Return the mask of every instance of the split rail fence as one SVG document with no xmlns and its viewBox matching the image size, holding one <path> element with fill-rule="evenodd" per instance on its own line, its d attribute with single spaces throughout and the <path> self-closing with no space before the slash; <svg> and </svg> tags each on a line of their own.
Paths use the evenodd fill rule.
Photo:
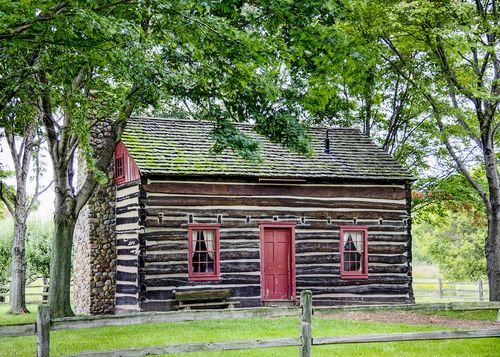
<svg viewBox="0 0 500 357">
<path fill-rule="evenodd" d="M 282 338 L 186 344 L 122 349 L 106 351 L 92 351 L 79 353 L 78 356 L 137 356 L 167 354 L 174 354 L 184 352 L 199 352 L 229 350 L 238 350 L 277 347 L 284 347 L 295 346 L 300 348 L 300 357 L 311 357 L 312 346 L 319 345 L 406 341 L 439 340 L 500 337 L 500 329 L 452 331 L 441 331 L 340 336 L 312 337 L 312 293 L 308 291 L 301 291 L 301 309 L 293 308 L 264 308 L 188 311 L 183 311 L 156 313 L 143 313 L 111 316 L 105 317 L 69 318 L 50 320 L 48 305 L 39 305 L 36 324 L 28 324 L 0 326 L 0 337 L 10 337 L 36 335 L 37 357 L 48 357 L 50 350 L 50 331 L 66 330 L 112 326 L 134 325 L 138 324 L 206 320 L 216 320 L 238 318 L 300 316 L 300 338 Z M 500 304 L 490 304 L 482 308 L 490 308 L 494 307 L 499 310 L 498 320 L 500 321 Z"/>
<path fill-rule="evenodd" d="M 34 278 L 26 284 L 26 290 L 25 294 L 28 304 L 47 304 L 48 298 L 49 280 L 41 277 Z M 10 285 L 9 287 L 10 282 L 8 280 L 4 285 L 0 285 L 0 304 L 8 304 Z"/>
<path fill-rule="evenodd" d="M 444 299 L 467 300 L 474 300 L 482 302 L 489 299 L 489 292 L 488 281 L 484 281 L 481 279 L 475 282 L 466 282 L 444 281 L 441 279 L 415 279 L 413 282 L 413 289 L 415 297 L 420 298 L 435 298 Z"/>
</svg>

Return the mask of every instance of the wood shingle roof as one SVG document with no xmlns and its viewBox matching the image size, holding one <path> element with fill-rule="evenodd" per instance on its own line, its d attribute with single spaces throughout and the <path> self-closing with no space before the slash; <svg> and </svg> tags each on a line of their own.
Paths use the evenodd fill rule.
<svg viewBox="0 0 500 357">
<path fill-rule="evenodd" d="M 122 140 L 143 175 L 191 175 L 246 176 L 265 178 L 273 178 L 356 179 L 406 181 L 414 180 L 413 176 L 400 164 L 357 129 L 334 128 L 329 130 L 330 154 L 324 152 L 326 128 L 312 127 L 309 132 L 314 150 L 313 156 L 309 157 L 292 152 L 279 144 L 271 142 L 266 138 L 254 132 L 249 124 L 238 124 L 239 129 L 251 137 L 257 139 L 261 142 L 260 154 L 262 161 L 248 161 L 227 149 L 221 154 L 216 154 L 210 151 L 213 141 L 209 135 L 214 123 L 203 121 L 191 121 L 172 119 L 137 117 L 130 119 L 122 136 Z"/>
</svg>

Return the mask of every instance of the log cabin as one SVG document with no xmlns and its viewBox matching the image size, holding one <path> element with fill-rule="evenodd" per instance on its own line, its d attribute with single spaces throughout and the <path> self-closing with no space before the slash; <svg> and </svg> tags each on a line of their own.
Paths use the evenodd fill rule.
<svg viewBox="0 0 500 357">
<path fill-rule="evenodd" d="M 260 161 L 246 161 L 233 152 L 213 153 L 210 135 L 214 123 L 140 117 L 131 119 L 115 151 L 114 164 L 116 191 L 116 283 L 115 303 L 117 311 L 150 311 L 174 309 L 178 304 L 175 295 L 180 293 L 223 289 L 229 292 L 226 300 L 242 307 L 296 304 L 302 289 L 312 290 L 314 305 L 403 304 L 413 303 L 411 253 L 411 184 L 414 179 L 406 169 L 357 129 L 315 127 L 308 130 L 315 153 L 311 156 L 301 156 L 255 133 L 251 125 L 238 124 L 239 130 L 260 141 Z"/>
</svg>

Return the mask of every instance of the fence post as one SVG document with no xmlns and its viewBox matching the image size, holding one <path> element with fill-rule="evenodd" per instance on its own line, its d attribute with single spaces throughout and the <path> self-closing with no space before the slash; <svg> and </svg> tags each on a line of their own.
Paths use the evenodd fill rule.
<svg viewBox="0 0 500 357">
<path fill-rule="evenodd" d="M 497 321 L 500 322 L 500 307 L 498 311 Z"/>
<path fill-rule="evenodd" d="M 443 297 L 443 289 L 442 280 L 440 277 L 438 280 L 438 284 L 439 296 L 442 300 Z"/>
<path fill-rule="evenodd" d="M 301 346 L 300 357 L 311 357 L 312 339 L 312 292 L 308 290 L 301 291 L 301 302 L 302 310 L 300 327 L 301 339 Z"/>
<path fill-rule="evenodd" d="M 478 285 L 479 293 L 479 301 L 482 302 L 483 302 L 484 298 L 483 297 L 483 283 L 482 279 L 479 279 Z"/>
<path fill-rule="evenodd" d="M 43 304 L 47 304 L 48 303 L 49 281 L 47 278 L 43 277 L 42 297 L 42 302 Z"/>
<path fill-rule="evenodd" d="M 36 330 L 36 336 L 37 350 L 36 357 L 48 357 L 50 349 L 50 324 L 49 307 L 45 305 L 39 305 L 37 313 Z"/>
</svg>

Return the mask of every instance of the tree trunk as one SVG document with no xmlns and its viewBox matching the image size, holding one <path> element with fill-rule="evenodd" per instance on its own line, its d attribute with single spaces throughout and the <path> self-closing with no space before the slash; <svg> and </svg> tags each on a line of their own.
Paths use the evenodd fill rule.
<svg viewBox="0 0 500 357">
<path fill-rule="evenodd" d="M 72 208 L 67 203 L 62 206 L 58 205 L 56 199 L 54 225 L 55 223 L 52 251 L 49 288 L 49 300 L 50 314 L 51 318 L 65 317 L 74 315 L 71 307 L 70 296 L 71 268 L 71 259 L 73 240 L 73 235 L 76 223 L 76 218 L 74 217 Z"/>
<path fill-rule="evenodd" d="M 11 277 L 10 292 L 9 296 L 10 300 L 10 308 L 9 313 L 16 314 L 28 313 L 26 305 L 25 291 L 26 277 L 25 250 L 26 226 L 26 214 L 24 211 L 24 207 L 17 207 L 14 222 L 14 238 L 12 250 L 11 271 Z"/>
<path fill-rule="evenodd" d="M 488 278 L 489 282 L 489 301 L 500 301 L 500 228 L 500 210 L 498 206 L 497 209 L 489 213 L 488 222 L 488 236 L 486 240 L 485 246 Z"/>
<path fill-rule="evenodd" d="M 490 301 L 500 301 L 500 177 L 495 149 L 495 144 L 493 131 L 491 125 L 494 116 L 483 114 L 478 110 L 477 114 L 481 124 L 481 139 L 486 177 L 488 182 L 489 196 L 485 201 L 485 205 L 488 213 L 488 235 L 485 242 L 485 251 L 489 284 L 489 293 Z"/>
</svg>

